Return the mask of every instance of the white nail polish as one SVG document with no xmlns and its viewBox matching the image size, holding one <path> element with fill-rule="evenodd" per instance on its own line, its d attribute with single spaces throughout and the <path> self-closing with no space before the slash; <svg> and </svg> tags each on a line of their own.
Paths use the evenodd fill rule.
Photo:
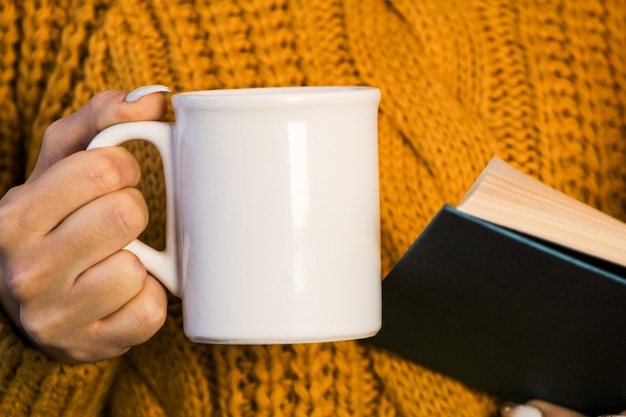
<svg viewBox="0 0 626 417">
<path fill-rule="evenodd" d="M 163 92 L 166 93 L 171 92 L 170 88 L 163 85 L 149 85 L 147 86 L 143 86 L 136 89 L 128 93 L 124 99 L 125 102 L 130 103 L 134 102 L 147 95 L 159 92 Z"/>
<path fill-rule="evenodd" d="M 530 406 L 523 405 L 518 407 L 513 411 L 513 417 L 542 417 L 542 414 L 540 410 L 534 407 Z"/>
<path fill-rule="evenodd" d="M 542 417 L 543 415 L 540 410 L 534 407 L 526 405 L 516 405 L 514 406 L 509 406 L 505 407 L 501 410 L 501 414 L 506 417 Z"/>
</svg>

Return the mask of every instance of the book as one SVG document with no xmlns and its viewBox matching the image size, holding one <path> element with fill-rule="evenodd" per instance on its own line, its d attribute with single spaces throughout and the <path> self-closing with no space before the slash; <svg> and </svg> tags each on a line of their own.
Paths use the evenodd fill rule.
<svg viewBox="0 0 626 417">
<path fill-rule="evenodd" d="M 498 158 L 494 158 L 483 171 L 470 189 L 457 206 L 458 210 L 490 222 L 565 246 L 575 250 L 626 266 L 626 224 L 590 206 L 560 192 L 517 170 Z"/>
<path fill-rule="evenodd" d="M 568 197 L 515 170 L 500 160 L 493 160 L 456 208 L 445 204 L 383 281 L 383 328 L 370 342 L 424 366 L 452 377 L 470 386 L 493 394 L 505 400 L 520 402 L 540 398 L 591 415 L 615 413 L 626 408 L 626 269 L 624 265 L 624 224 Z"/>
</svg>

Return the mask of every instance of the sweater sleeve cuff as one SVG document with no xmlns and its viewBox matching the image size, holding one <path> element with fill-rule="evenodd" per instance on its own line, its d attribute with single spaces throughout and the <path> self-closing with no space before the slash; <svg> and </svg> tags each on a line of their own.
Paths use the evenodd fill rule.
<svg viewBox="0 0 626 417">
<path fill-rule="evenodd" d="M 52 360 L 37 350 L 28 346 L 14 330 L 7 317 L 1 313 L 0 318 L 0 416 L 58 415 L 73 416 L 98 416 L 105 405 L 106 397 L 120 360 L 113 360 L 92 364 L 70 365 Z"/>
</svg>

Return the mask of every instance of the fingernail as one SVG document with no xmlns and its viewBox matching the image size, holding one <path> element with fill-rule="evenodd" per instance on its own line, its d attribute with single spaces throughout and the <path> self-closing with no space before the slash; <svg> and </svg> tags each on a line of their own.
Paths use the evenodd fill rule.
<svg viewBox="0 0 626 417">
<path fill-rule="evenodd" d="M 501 409 L 501 417 L 542 417 L 543 415 L 541 411 L 533 406 L 525 405 L 509 404 L 505 404 Z"/>
<path fill-rule="evenodd" d="M 132 103 L 147 95 L 155 93 L 162 92 L 167 93 L 172 91 L 169 87 L 162 85 L 149 85 L 147 86 L 143 86 L 136 89 L 130 92 L 125 96 L 124 101 L 127 103 Z"/>
</svg>

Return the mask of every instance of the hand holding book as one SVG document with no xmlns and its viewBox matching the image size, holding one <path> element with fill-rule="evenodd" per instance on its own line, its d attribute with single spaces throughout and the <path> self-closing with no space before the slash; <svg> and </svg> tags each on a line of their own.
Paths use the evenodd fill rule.
<svg viewBox="0 0 626 417">
<path fill-rule="evenodd" d="M 567 196 L 508 166 L 500 160 L 493 160 L 456 209 L 448 205 L 443 207 L 385 279 L 383 285 L 383 327 L 371 342 L 407 358 L 507 400 L 523 403 L 533 398 L 541 398 L 593 416 L 626 408 L 626 350 L 623 346 L 626 327 L 626 226 L 617 220 Z"/>
</svg>

